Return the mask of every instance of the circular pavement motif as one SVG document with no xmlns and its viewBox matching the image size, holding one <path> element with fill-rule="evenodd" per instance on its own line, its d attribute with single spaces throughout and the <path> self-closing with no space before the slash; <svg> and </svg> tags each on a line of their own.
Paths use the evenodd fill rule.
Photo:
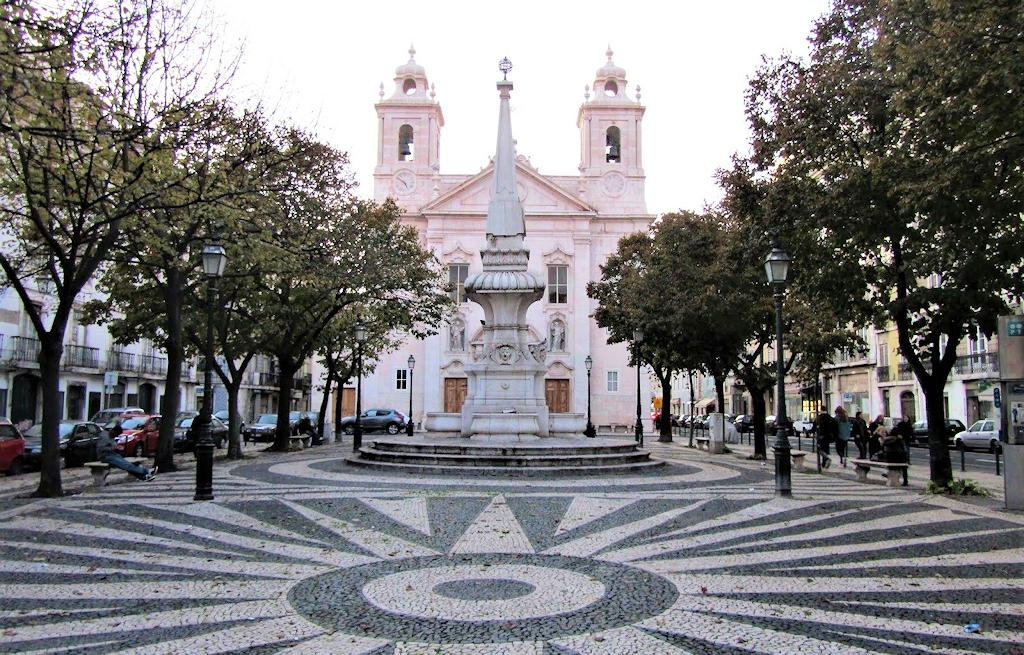
<svg viewBox="0 0 1024 655">
<path fill-rule="evenodd" d="M 536 589 L 533 585 L 515 580 L 482 578 L 478 579 L 463 579 L 446 582 L 439 584 L 433 588 L 432 592 L 448 598 L 462 600 L 508 600 L 528 595 Z"/>
<path fill-rule="evenodd" d="M 678 590 L 664 578 L 625 565 L 554 555 L 475 554 L 450 556 L 426 557 L 376 563 L 328 572 L 297 583 L 288 594 L 289 603 L 302 615 L 325 628 L 371 637 L 399 640 L 432 629 L 438 619 L 445 620 L 450 638 L 462 643 L 546 639 L 624 626 L 661 613 L 678 599 Z M 517 598 L 495 594 L 523 594 Z M 472 597 L 465 592 L 476 587 Z"/>
</svg>

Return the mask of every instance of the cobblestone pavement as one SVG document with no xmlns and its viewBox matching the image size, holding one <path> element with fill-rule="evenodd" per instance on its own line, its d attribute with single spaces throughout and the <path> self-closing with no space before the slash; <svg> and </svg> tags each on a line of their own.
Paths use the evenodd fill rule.
<svg viewBox="0 0 1024 655">
<path fill-rule="evenodd" d="M 161 475 L 152 483 L 125 482 L 58 500 L 8 502 L 0 518 L 0 652 L 9 653 L 469 654 L 882 653 L 1024 654 L 1024 515 L 831 476 L 794 473 L 794 500 L 774 499 L 770 468 L 732 456 L 711 456 L 676 445 L 650 444 L 653 453 L 672 462 L 658 473 L 616 479 L 390 477 L 345 467 L 345 447 L 331 445 L 291 454 L 263 454 L 242 463 L 217 462 L 213 502 L 192 502 L 192 471 Z M 979 623 L 980 633 L 965 632 L 968 623 Z"/>
</svg>

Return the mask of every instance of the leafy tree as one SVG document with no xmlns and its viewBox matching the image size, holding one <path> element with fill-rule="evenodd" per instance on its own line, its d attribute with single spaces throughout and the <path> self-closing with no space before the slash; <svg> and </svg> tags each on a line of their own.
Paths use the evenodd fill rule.
<svg viewBox="0 0 1024 655">
<path fill-rule="evenodd" d="M 170 6 L 158 0 L 102 4 L 78 0 L 47 13 L 22 0 L 0 5 L 0 76 L 4 85 L 0 100 L 0 204 L 4 247 L 0 259 L 7 281 L 20 299 L 41 343 L 38 359 L 41 378 L 43 451 L 38 496 L 62 495 L 57 421 L 60 415 L 59 375 L 66 324 L 79 296 L 125 231 L 131 229 L 138 214 L 157 205 L 167 181 L 153 177 L 168 149 L 157 135 L 220 84 L 216 70 L 204 70 L 204 55 L 213 52 L 195 29 L 189 4 Z M 54 291 L 46 314 L 35 304 L 26 282 L 42 278 Z"/>
<path fill-rule="evenodd" d="M 813 238 L 818 275 L 842 270 L 848 292 L 840 298 L 860 316 L 870 317 L 876 326 L 896 325 L 901 354 L 912 368 L 924 394 L 929 430 L 931 480 L 943 486 L 953 478 L 944 432 L 943 388 L 956 361 L 958 345 L 977 330 L 993 333 L 998 315 L 1008 312 L 1007 298 L 1024 294 L 1024 166 L 1024 104 L 1019 100 L 1024 83 L 1024 27 L 1018 3 L 978 0 L 950 3 L 921 0 L 837 0 L 831 12 L 815 25 L 809 62 L 786 58 L 765 63 L 751 84 L 747 101 L 757 165 L 774 178 L 803 186 L 807 208 L 793 227 Z"/>
</svg>

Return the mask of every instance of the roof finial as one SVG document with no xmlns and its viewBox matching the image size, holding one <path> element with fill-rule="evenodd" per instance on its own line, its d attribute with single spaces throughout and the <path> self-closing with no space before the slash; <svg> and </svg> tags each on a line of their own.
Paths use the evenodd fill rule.
<svg viewBox="0 0 1024 655">
<path fill-rule="evenodd" d="M 510 60 L 506 57 L 500 61 L 498 66 L 499 70 L 503 73 L 503 80 L 507 80 L 507 74 L 512 70 L 512 64 Z"/>
<path fill-rule="evenodd" d="M 637 84 L 635 89 L 636 101 L 639 103 L 641 99 L 641 88 L 639 84 Z"/>
<path fill-rule="evenodd" d="M 385 94 L 383 81 L 382 83 L 381 81 L 379 88 L 379 96 L 382 101 L 383 99 Z"/>
<path fill-rule="evenodd" d="M 609 43 L 605 54 L 606 54 L 607 57 L 609 65 L 613 64 L 612 58 L 613 54 L 613 51 Z"/>
<path fill-rule="evenodd" d="M 413 45 L 414 44 L 410 44 L 410 47 L 408 51 L 410 56 L 409 64 L 410 63 L 414 63 L 414 58 L 416 51 Z"/>
<path fill-rule="evenodd" d="M 585 91 L 584 95 L 585 101 L 589 101 L 590 93 L 590 89 L 589 84 L 585 84 Z"/>
</svg>

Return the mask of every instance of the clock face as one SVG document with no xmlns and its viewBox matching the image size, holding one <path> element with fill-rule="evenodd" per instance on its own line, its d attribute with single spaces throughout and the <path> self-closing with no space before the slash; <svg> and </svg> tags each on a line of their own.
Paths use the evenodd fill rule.
<svg viewBox="0 0 1024 655">
<path fill-rule="evenodd" d="M 603 177 L 602 182 L 603 189 L 606 195 L 616 197 L 620 195 L 624 192 L 626 184 L 625 178 L 619 173 L 615 172 L 611 172 Z"/>
<path fill-rule="evenodd" d="M 416 181 L 416 176 L 409 171 L 399 171 L 394 178 L 394 189 L 399 194 L 409 194 L 415 189 Z"/>
</svg>

